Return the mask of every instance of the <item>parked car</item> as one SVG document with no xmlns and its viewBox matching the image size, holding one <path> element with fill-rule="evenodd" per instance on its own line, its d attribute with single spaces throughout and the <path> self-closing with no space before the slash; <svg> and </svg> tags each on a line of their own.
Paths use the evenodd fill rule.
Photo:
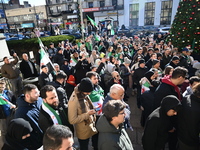
<svg viewBox="0 0 200 150">
<path fill-rule="evenodd" d="M 158 28 L 158 32 L 161 33 L 169 33 L 170 27 L 161 27 L 163 28 Z"/>
<path fill-rule="evenodd" d="M 61 35 L 71 35 L 75 36 L 76 39 L 80 39 L 82 37 L 79 31 L 74 30 L 70 29 L 66 30 L 61 30 Z"/>
</svg>

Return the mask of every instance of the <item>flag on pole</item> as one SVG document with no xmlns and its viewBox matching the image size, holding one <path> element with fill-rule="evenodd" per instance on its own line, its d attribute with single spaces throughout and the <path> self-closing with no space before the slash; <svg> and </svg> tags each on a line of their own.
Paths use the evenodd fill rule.
<svg viewBox="0 0 200 150">
<path fill-rule="evenodd" d="M 1 95 L 0 96 L 0 105 L 4 105 L 7 104 L 14 108 L 15 107 L 17 107 L 15 105 L 11 103 L 11 102 Z"/>
<path fill-rule="evenodd" d="M 38 36 L 38 40 L 40 48 L 40 72 L 42 72 L 41 69 L 42 64 L 43 65 L 47 65 L 47 66 L 49 70 L 49 72 L 51 72 L 55 70 L 53 65 L 50 59 L 49 58 L 48 54 L 45 52 L 43 43 L 42 42 L 40 38 Z"/>
<path fill-rule="evenodd" d="M 111 29 L 111 35 L 115 35 L 114 29 Z"/>
<path fill-rule="evenodd" d="M 97 29 L 97 25 L 96 22 L 87 15 L 88 18 L 92 25 L 96 27 Z"/>
<path fill-rule="evenodd" d="M 98 35 L 94 35 L 95 41 L 100 41 L 100 37 Z"/>
</svg>

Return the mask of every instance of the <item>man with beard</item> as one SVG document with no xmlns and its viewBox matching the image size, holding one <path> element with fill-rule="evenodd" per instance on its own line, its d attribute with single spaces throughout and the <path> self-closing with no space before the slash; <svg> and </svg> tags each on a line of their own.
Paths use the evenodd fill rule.
<svg viewBox="0 0 200 150">
<path fill-rule="evenodd" d="M 15 113 L 15 118 L 22 118 L 29 122 L 33 130 L 30 134 L 30 136 L 31 137 L 27 138 L 26 142 L 22 143 L 24 144 L 23 146 L 29 149 L 37 149 L 41 147 L 42 145 L 42 131 L 38 125 L 39 113 L 42 102 L 42 100 L 39 96 L 39 91 L 37 87 L 35 85 L 31 84 L 28 84 L 24 86 L 23 95 L 20 96 L 17 100 L 17 105 L 18 107 Z"/>
<path fill-rule="evenodd" d="M 69 127 L 72 132 L 74 131 L 73 128 L 73 126 L 69 124 L 68 119 L 68 110 L 62 108 L 62 106 L 59 106 L 59 102 L 58 97 L 56 91 L 56 90 L 53 86 L 49 85 L 45 85 L 40 91 L 41 92 L 41 96 L 43 100 L 43 101 L 40 112 L 39 117 L 38 123 L 43 132 L 45 132 L 47 128 L 53 125 L 53 124 L 58 125 L 58 124 L 63 125 L 65 125 Z"/>
</svg>

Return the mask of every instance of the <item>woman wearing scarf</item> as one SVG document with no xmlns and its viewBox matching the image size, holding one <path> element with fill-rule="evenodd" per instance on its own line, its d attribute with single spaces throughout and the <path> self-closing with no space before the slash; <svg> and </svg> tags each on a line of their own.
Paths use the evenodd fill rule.
<svg viewBox="0 0 200 150">
<path fill-rule="evenodd" d="M 8 126 L 6 137 L 6 143 L 5 141 L 3 148 L 2 146 L 2 150 L 28 150 L 28 146 L 30 146 L 26 139 L 29 138 L 30 134 L 32 131 L 33 130 L 31 126 L 28 121 L 25 120 L 21 118 L 19 118 L 11 120 Z"/>
<path fill-rule="evenodd" d="M 155 78 L 154 73 L 153 71 L 149 71 L 145 73 L 144 77 L 140 80 L 141 90 L 141 94 L 148 90 L 150 90 L 150 88 L 149 88 L 151 85 L 152 80 L 156 79 Z"/>
</svg>

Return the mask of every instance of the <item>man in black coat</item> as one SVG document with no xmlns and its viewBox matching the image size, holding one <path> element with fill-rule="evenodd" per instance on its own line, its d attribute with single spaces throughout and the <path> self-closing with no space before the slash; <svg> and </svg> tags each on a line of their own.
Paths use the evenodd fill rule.
<svg viewBox="0 0 200 150">
<path fill-rule="evenodd" d="M 23 53 L 22 56 L 23 59 L 20 64 L 20 71 L 22 72 L 24 80 L 26 78 L 33 77 L 37 77 L 38 75 L 38 73 L 36 69 L 35 64 L 31 61 L 29 59 L 28 55 L 25 53 Z"/>
<path fill-rule="evenodd" d="M 181 85 L 185 80 L 186 75 L 188 70 L 182 67 L 176 67 L 174 71 L 173 72 L 171 77 L 168 76 L 161 79 L 162 83 L 161 84 L 157 89 L 155 92 L 154 97 L 154 104 L 153 108 L 155 109 L 159 107 L 161 103 L 161 101 L 164 97 L 168 95 L 172 95 L 176 96 L 180 101 L 182 99 L 181 94 L 178 85 Z"/>
<path fill-rule="evenodd" d="M 68 118 L 68 108 L 64 108 L 61 106 L 59 106 L 59 102 L 58 97 L 56 91 L 56 90 L 53 86 L 49 85 L 45 85 L 40 91 L 41 94 L 40 94 L 43 100 L 43 102 L 40 110 L 38 123 L 42 131 L 45 132 L 47 128 L 55 124 L 56 125 L 60 124 L 63 125 L 68 126 L 72 132 L 74 131 L 73 126 L 69 123 Z"/>
<path fill-rule="evenodd" d="M 52 82 L 53 81 L 53 77 L 51 73 L 47 72 L 49 71 L 47 66 L 46 65 L 42 65 L 41 67 L 42 71 L 38 78 L 40 88 L 41 88 L 49 82 Z"/>
<path fill-rule="evenodd" d="M 53 59 L 53 62 L 58 64 L 60 67 L 61 68 L 64 63 L 64 59 L 63 50 L 62 48 L 58 48 L 57 51 L 57 52 Z"/>
<path fill-rule="evenodd" d="M 139 81 L 140 81 L 143 76 L 144 78 L 144 74 L 148 71 L 148 69 L 145 65 L 145 63 L 144 59 L 140 59 L 142 60 L 139 60 L 139 65 L 138 63 L 139 67 L 140 68 L 138 68 L 134 71 L 133 78 L 133 82 L 136 83 L 137 91 L 137 105 L 139 109 L 141 106 L 140 101 L 141 91 L 141 87 Z"/>
<path fill-rule="evenodd" d="M 200 83 L 198 83 L 193 89 L 193 94 L 183 98 L 182 103 L 182 107 L 183 107 L 178 115 L 178 136 L 179 150 L 199 150 L 200 148 L 200 142 L 199 138 L 200 130 L 200 90 Z"/>
<path fill-rule="evenodd" d="M 89 57 L 87 59 L 86 57 L 88 56 L 84 56 L 87 54 L 83 53 L 82 56 L 81 60 L 80 58 L 79 60 L 75 66 L 74 69 L 75 67 L 75 71 L 76 70 L 74 75 L 76 80 L 75 79 L 76 84 L 80 83 L 81 79 L 84 79 L 82 78 L 86 77 L 86 73 L 91 70 L 91 68 L 90 70 L 91 65 Z"/>
<path fill-rule="evenodd" d="M 172 95 L 170 95 L 163 98 L 163 99 L 160 107 L 158 108 L 150 114 L 148 118 L 144 129 L 144 133 L 142 137 L 142 142 L 144 150 L 159 150 L 164 149 L 166 143 L 167 143 L 169 135 L 169 132 L 173 132 L 173 126 L 171 126 L 171 120 L 170 118 L 175 115 L 177 115 L 177 113 L 180 108 L 181 104 L 177 97 Z"/>
<path fill-rule="evenodd" d="M 68 99 L 66 92 L 63 85 L 66 80 L 67 76 L 64 72 L 59 72 L 56 76 L 56 81 L 50 82 L 46 84 L 48 85 L 52 85 L 56 90 L 58 96 L 59 102 L 59 106 L 66 107 L 67 107 Z"/>
</svg>

